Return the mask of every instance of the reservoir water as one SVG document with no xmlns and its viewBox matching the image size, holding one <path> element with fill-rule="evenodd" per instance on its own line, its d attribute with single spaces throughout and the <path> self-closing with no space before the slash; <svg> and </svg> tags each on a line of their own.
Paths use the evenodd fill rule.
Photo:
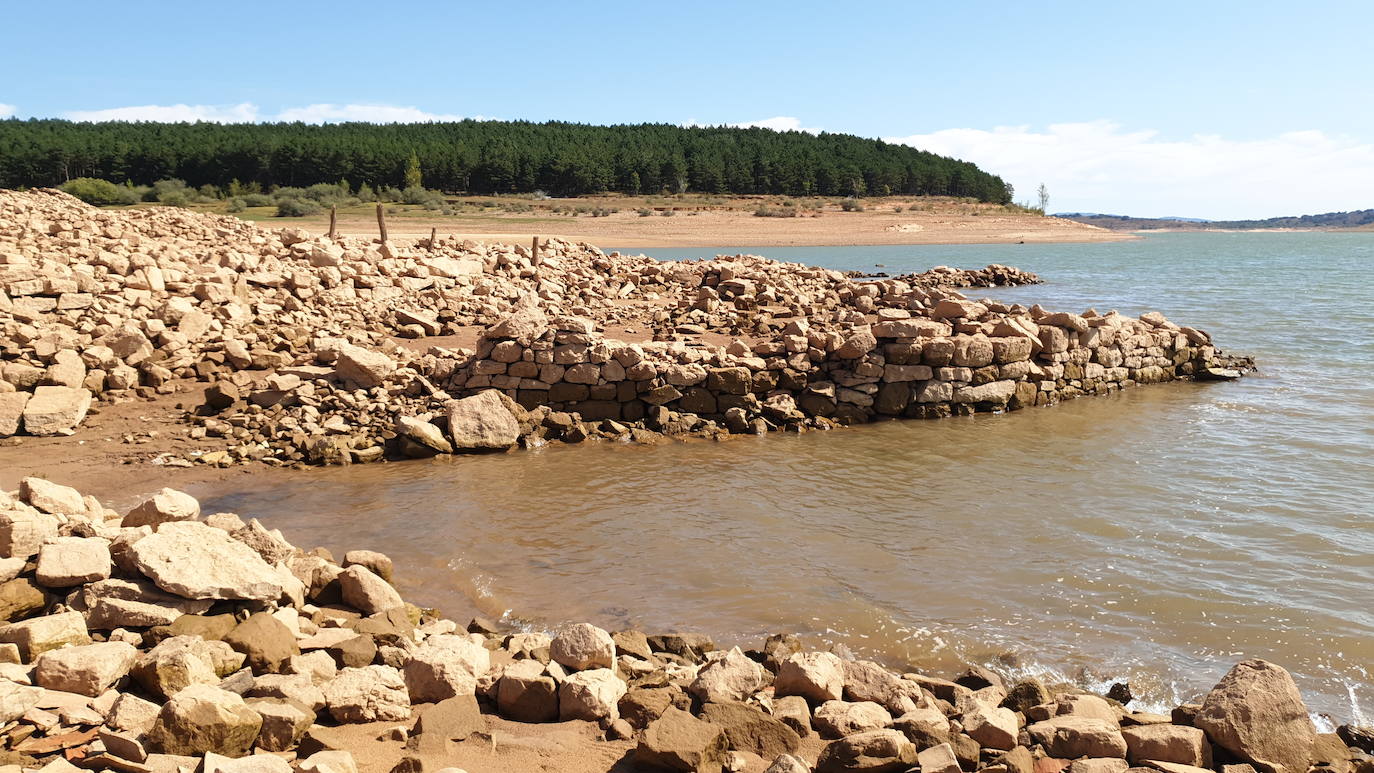
<svg viewBox="0 0 1374 773">
<path fill-rule="evenodd" d="M 1313 709 L 1351 720 L 1374 695 L 1374 333 L 1374 234 L 1266 233 L 1262 234 L 1163 234 L 1106 244 L 643 250 L 665 260 L 743 251 L 834 268 L 903 273 L 942 264 L 976 268 L 995 261 L 1038 272 L 1046 285 L 968 293 L 1065 310 L 1163 311 L 1171 320 L 1208 330 L 1223 349 L 1256 356 L 1261 372 L 1235 383 L 1157 385 L 1008 414 L 936 421 L 890 422 L 825 433 L 640 447 L 610 444 L 255 476 L 253 490 L 203 489 L 204 509 L 259 517 L 297 544 L 381 550 L 393 556 L 406 597 L 458 617 L 476 611 L 536 627 L 583 619 L 611 627 L 702 631 L 728 643 L 757 646 L 765 633 L 788 631 L 874 659 L 935 669 L 976 660 L 1010 674 L 1033 673 L 1094 688 L 1128 680 L 1143 707 L 1157 707 L 1200 696 L 1238 659 L 1263 656 L 1292 670 Z"/>
</svg>

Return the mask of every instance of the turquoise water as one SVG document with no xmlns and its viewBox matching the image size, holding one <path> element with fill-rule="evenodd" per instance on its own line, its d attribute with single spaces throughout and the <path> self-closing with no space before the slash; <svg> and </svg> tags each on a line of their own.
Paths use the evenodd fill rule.
<svg viewBox="0 0 1374 773">
<path fill-rule="evenodd" d="M 611 626 L 698 630 L 755 647 L 764 633 L 790 630 L 870 657 L 936 669 L 975 659 L 1012 673 L 1037 673 L 1095 687 L 1128 678 L 1145 707 L 1161 707 L 1200 695 L 1241 657 L 1266 657 L 1291 669 L 1313 708 L 1347 720 L 1374 698 L 1374 613 L 1367 600 L 1374 576 L 1374 293 L 1363 277 L 1374 265 L 1374 234 L 1162 234 L 1120 244 L 638 250 L 663 259 L 746 252 L 834 268 L 902 272 L 1003 263 L 1040 273 L 1046 285 L 968 293 L 1067 310 L 1163 311 L 1170 319 L 1210 331 L 1221 348 L 1256 356 L 1261 372 L 1236 383 L 1159 385 L 1047 408 L 935 422 L 893 422 L 828 433 L 649 447 L 606 445 L 272 476 L 251 492 L 207 492 L 206 507 L 259 516 L 298 543 L 379 549 L 394 556 L 405 592 L 453 612 L 505 613 L 536 626 L 583 618 Z"/>
</svg>

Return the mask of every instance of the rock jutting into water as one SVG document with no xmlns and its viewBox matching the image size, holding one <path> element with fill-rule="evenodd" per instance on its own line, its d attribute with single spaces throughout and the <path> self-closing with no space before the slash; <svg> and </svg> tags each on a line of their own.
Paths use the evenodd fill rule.
<svg viewBox="0 0 1374 773">
<path fill-rule="evenodd" d="M 267 231 L 235 219 L 177 210 L 100 211 L 56 191 L 0 192 L 0 353 L 0 435 L 74 433 L 96 397 L 107 400 L 174 392 L 193 379 L 211 383 L 191 439 L 224 443 L 199 457 L 202 461 L 350 462 L 503 447 L 550 438 L 703 436 L 821 428 L 888 418 L 929 418 L 1022 408 L 1159 381 L 1236 375 L 1250 363 L 1218 354 L 1205 332 L 1171 323 L 1156 311 L 1137 319 L 1089 310 L 1081 315 L 970 299 L 930 278 L 943 275 L 1020 281 L 1031 275 L 1005 267 L 859 282 L 828 270 L 743 255 L 680 263 L 603 253 L 589 245 L 549 241 L 538 249 L 442 240 L 409 247 L 315 236 L 296 229 Z M 501 420 L 486 402 L 477 413 L 460 400 L 498 389 L 511 416 Z M 398 339 L 435 340 L 427 350 L 398 346 Z"/>
<path fill-rule="evenodd" d="M 1119 702 L 1079 690 L 1051 690 L 1034 679 L 1011 683 L 975 665 L 949 679 L 806 650 L 791 635 L 770 635 L 758 650 L 719 649 L 704 635 L 608 631 L 583 622 L 551 632 L 507 631 L 482 619 L 463 626 L 405 602 L 393 586 L 391 559 L 372 551 L 350 551 L 338 562 L 326 549 L 301 550 L 255 520 L 228 513 L 204 514 L 190 496 L 166 488 L 123 516 L 68 487 L 31 477 L 15 493 L 0 492 L 0 594 L 6 601 L 0 626 L 0 760 L 29 769 L 148 771 L 264 771 L 342 773 L 358 769 L 356 759 L 397 759 L 394 771 L 432 770 L 518 739 L 506 723 L 561 723 L 549 742 L 557 749 L 574 730 L 609 750 L 607 760 L 626 759 L 642 770 L 697 771 L 919 771 L 1012 773 L 1152 770 L 1164 773 L 1367 772 L 1374 769 L 1374 730 L 1345 724 L 1332 734 L 1318 734 L 1288 672 L 1263 660 L 1241 661 L 1198 703 L 1180 705 L 1168 716 L 1134 711 Z"/>
</svg>

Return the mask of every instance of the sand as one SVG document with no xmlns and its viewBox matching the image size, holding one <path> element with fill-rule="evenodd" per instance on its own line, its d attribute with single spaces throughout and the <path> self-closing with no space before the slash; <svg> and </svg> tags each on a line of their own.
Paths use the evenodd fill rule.
<svg viewBox="0 0 1374 773">
<path fill-rule="evenodd" d="M 605 248 L 629 247 L 814 246 L 857 246 L 903 244 L 980 244 L 1092 242 L 1132 240 L 1139 237 L 1063 219 L 1010 212 L 1004 208 L 981 205 L 932 206 L 932 211 L 894 211 L 892 206 L 875 206 L 865 212 L 844 212 L 836 209 L 794 218 L 757 217 L 744 208 L 711 208 L 683 210 L 668 218 L 658 213 L 643 217 L 628 208 L 604 217 L 533 214 L 442 214 L 409 208 L 388 216 L 388 234 L 398 238 L 427 237 L 433 227 L 441 234 L 479 240 L 526 243 L 535 235 L 591 242 Z M 376 237 L 378 230 L 374 214 L 340 213 L 338 231 L 346 235 Z M 303 218 L 271 218 L 260 222 L 267 227 L 298 226 L 315 232 L 328 230 L 328 214 Z"/>
</svg>

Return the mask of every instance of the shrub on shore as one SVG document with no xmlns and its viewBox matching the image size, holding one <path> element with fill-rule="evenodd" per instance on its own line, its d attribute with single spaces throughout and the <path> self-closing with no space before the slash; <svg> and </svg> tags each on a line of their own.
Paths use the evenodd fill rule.
<svg viewBox="0 0 1374 773">
<path fill-rule="evenodd" d="M 143 190 L 129 186 L 122 186 L 105 180 L 93 178 L 77 178 L 64 183 L 59 189 L 87 203 L 94 205 L 127 205 L 137 203 L 143 198 Z"/>
<path fill-rule="evenodd" d="M 319 213 L 323 208 L 320 204 L 310 199 L 284 197 L 277 200 L 277 217 L 302 217 Z"/>
</svg>

